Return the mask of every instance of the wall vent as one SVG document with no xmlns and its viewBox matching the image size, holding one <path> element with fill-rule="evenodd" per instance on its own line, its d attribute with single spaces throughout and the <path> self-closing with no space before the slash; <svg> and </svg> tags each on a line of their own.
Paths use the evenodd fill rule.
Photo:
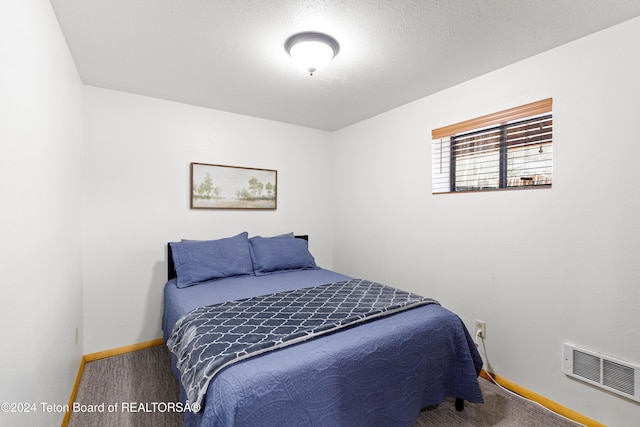
<svg viewBox="0 0 640 427">
<path fill-rule="evenodd" d="M 568 375 L 633 400 L 640 402 L 640 366 L 636 365 L 601 354 L 590 350 L 579 348 L 571 344 L 565 343 L 563 346 L 563 356 L 564 362 L 563 371 Z"/>
</svg>

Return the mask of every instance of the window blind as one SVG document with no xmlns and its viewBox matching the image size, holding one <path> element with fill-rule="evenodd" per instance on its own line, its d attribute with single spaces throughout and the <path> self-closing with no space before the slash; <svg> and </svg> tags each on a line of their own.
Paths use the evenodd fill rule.
<svg viewBox="0 0 640 427">
<path fill-rule="evenodd" d="M 508 110 L 483 117 L 489 118 L 486 122 L 476 119 L 436 130 L 431 135 L 442 135 L 432 141 L 432 193 L 438 193 L 505 189 L 538 186 L 552 186 L 552 159 L 553 155 L 552 132 L 553 123 L 552 116 L 547 109 L 551 107 L 551 99 Z M 496 117 L 513 119 L 509 122 L 495 125 Z M 467 128 L 484 124 L 484 128 L 471 130 Z M 443 134 L 462 129 L 466 131 L 448 135 Z M 532 112 L 538 113 L 534 116 L 522 117 Z"/>
</svg>

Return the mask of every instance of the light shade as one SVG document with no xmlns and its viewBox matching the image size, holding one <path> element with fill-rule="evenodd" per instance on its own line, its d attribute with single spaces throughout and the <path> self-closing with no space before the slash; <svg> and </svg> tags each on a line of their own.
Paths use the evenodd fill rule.
<svg viewBox="0 0 640 427">
<path fill-rule="evenodd" d="M 325 67 L 339 51 L 339 43 L 332 37 L 323 33 L 313 32 L 301 32 L 293 35 L 286 40 L 285 45 L 285 49 L 287 52 L 302 69 L 308 72 L 312 75 L 317 71 Z"/>
</svg>

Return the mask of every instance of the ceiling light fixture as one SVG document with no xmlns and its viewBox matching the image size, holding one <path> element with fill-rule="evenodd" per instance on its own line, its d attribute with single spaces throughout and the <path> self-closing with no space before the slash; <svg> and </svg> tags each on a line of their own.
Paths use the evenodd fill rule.
<svg viewBox="0 0 640 427">
<path fill-rule="evenodd" d="M 339 50 L 339 44 L 334 38 L 326 34 L 317 32 L 302 32 L 290 36 L 285 42 L 284 46 L 286 51 L 302 69 L 306 71 L 311 75 L 323 68 L 336 56 Z"/>
</svg>

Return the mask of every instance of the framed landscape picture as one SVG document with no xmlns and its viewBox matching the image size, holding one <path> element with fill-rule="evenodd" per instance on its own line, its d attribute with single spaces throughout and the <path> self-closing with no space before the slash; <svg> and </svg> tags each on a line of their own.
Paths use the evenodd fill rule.
<svg viewBox="0 0 640 427">
<path fill-rule="evenodd" d="M 277 208 L 277 171 L 273 170 L 198 163 L 191 163 L 191 209 L 256 209 L 273 210 Z"/>
</svg>

